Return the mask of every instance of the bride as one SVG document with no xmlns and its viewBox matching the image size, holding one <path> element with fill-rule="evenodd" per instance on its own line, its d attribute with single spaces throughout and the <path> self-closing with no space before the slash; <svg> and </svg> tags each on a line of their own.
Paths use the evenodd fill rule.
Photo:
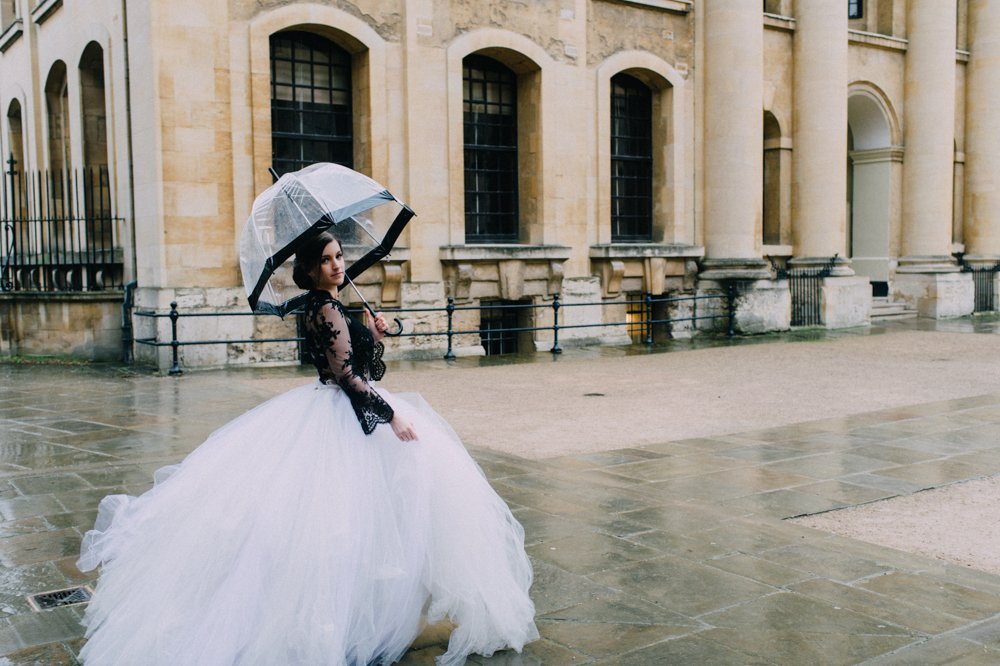
<svg viewBox="0 0 1000 666">
<path fill-rule="evenodd" d="M 387 664 L 399 660 L 426 624 L 449 619 L 455 626 L 440 664 L 462 664 L 467 655 L 521 647 L 538 637 L 529 592 L 533 573 L 523 545 L 523 529 L 491 487 L 452 429 L 418 396 L 391 395 L 371 384 L 385 372 L 380 341 L 387 325 L 380 314 L 364 326 L 338 301 L 338 288 L 345 275 L 340 243 L 325 232 L 299 250 L 295 260 L 294 282 L 311 293 L 306 308 L 306 348 L 319 373 L 319 381 L 278 395 L 220 428 L 178 465 L 157 470 L 154 487 L 139 497 L 112 495 L 101 501 L 96 526 L 84 536 L 78 567 L 85 571 L 102 565 L 96 592 L 85 615 L 88 641 L 79 655 L 86 664 L 212 665 Z"/>
</svg>

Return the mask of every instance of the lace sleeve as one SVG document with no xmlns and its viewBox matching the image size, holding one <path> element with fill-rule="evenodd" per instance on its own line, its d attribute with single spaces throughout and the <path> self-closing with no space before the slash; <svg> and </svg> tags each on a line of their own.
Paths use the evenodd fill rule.
<svg viewBox="0 0 1000 666">
<path fill-rule="evenodd" d="M 391 422 L 394 413 L 391 407 L 369 384 L 362 371 L 357 368 L 355 356 L 346 314 L 331 302 L 327 302 L 317 311 L 315 323 L 322 337 L 324 353 L 330 370 L 336 379 L 338 385 L 347 393 L 364 432 L 370 435 L 378 424 Z"/>
</svg>

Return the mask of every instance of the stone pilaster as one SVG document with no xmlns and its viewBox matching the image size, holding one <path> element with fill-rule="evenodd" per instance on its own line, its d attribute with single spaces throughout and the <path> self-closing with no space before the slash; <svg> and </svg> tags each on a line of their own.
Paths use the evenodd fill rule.
<svg viewBox="0 0 1000 666">
<path fill-rule="evenodd" d="M 1000 87 L 997 83 L 997 73 L 1000 69 L 1000 4 L 992 0 L 968 0 L 968 29 L 970 54 L 966 75 L 965 207 L 965 224 L 963 236 L 969 258 L 1000 258 L 1000 113 Z"/>
</svg>

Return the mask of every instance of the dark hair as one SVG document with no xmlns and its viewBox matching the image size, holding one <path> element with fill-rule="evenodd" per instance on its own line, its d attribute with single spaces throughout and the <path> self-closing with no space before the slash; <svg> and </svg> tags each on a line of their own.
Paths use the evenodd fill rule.
<svg viewBox="0 0 1000 666">
<path fill-rule="evenodd" d="M 314 271 L 319 264 L 324 250 L 329 243 L 338 240 L 328 232 L 323 232 L 304 243 L 295 254 L 292 277 L 296 285 L 300 288 L 306 290 L 314 289 L 316 285 L 310 274 Z"/>
</svg>

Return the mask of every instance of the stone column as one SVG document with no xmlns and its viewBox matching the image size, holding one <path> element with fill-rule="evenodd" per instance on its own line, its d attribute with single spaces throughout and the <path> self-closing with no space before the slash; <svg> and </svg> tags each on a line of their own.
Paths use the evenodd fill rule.
<svg viewBox="0 0 1000 666">
<path fill-rule="evenodd" d="M 822 318 L 824 325 L 831 328 L 862 325 L 868 321 L 870 309 L 870 287 L 867 279 L 855 277 L 845 257 L 846 243 L 846 169 L 840 167 L 847 153 L 848 23 L 844 3 L 839 0 L 799 0 L 795 6 L 796 29 L 794 36 L 794 107 L 793 236 L 795 256 L 790 262 L 792 268 L 819 268 L 826 265 L 834 255 L 839 255 L 831 276 L 824 280 Z"/>
<path fill-rule="evenodd" d="M 1000 69 L 1000 4 L 993 0 L 968 0 L 969 15 L 968 26 L 970 57 L 966 71 L 965 202 L 965 224 L 963 234 L 968 260 L 993 261 L 1000 257 L 1000 113 L 1000 86 L 996 77 Z"/>
<path fill-rule="evenodd" d="M 704 67 L 702 76 L 704 105 L 703 128 L 704 177 L 703 189 L 706 256 L 698 287 L 701 292 L 718 292 L 730 281 L 737 280 L 739 294 L 735 304 L 735 328 L 743 332 L 760 332 L 787 328 L 790 318 L 790 303 L 786 281 L 772 281 L 767 262 L 762 258 L 763 98 L 763 18 L 761 5 L 747 0 L 703 0 L 702 6 Z"/>
<path fill-rule="evenodd" d="M 906 54 L 904 139 L 906 151 L 903 164 L 902 253 L 893 288 L 895 294 L 917 307 L 922 315 L 934 317 L 958 316 L 972 311 L 973 300 L 971 277 L 957 273 L 958 268 L 951 255 L 951 222 L 952 214 L 956 65 L 956 0 L 911 0 L 908 6 L 907 19 L 909 46 Z"/>
<path fill-rule="evenodd" d="M 705 0 L 704 5 L 704 194 L 706 265 L 727 266 L 735 270 L 760 270 L 763 264 L 760 253 L 762 195 L 763 31 L 761 4 L 737 0 Z"/>
<path fill-rule="evenodd" d="M 846 169 L 833 167 L 844 162 L 847 149 L 847 102 L 848 66 L 847 13 L 841 0 L 799 0 L 796 4 L 796 28 L 794 36 L 794 113 L 793 234 L 796 256 L 828 258 L 836 254 L 843 255 L 846 243 Z"/>
</svg>

